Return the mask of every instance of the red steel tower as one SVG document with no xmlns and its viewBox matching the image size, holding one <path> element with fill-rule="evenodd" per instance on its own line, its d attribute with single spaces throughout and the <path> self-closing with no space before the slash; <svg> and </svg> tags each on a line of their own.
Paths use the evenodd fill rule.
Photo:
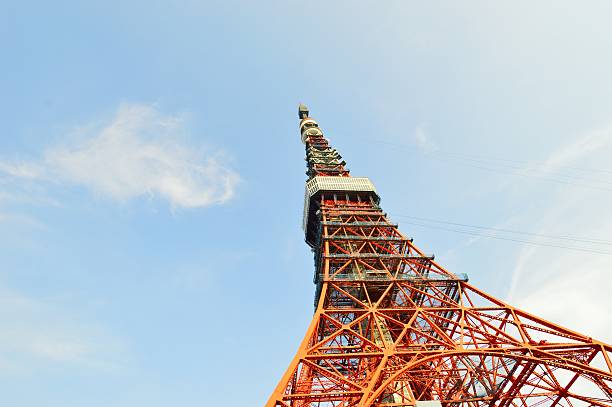
<svg viewBox="0 0 612 407">
<path fill-rule="evenodd" d="M 368 178 L 351 177 L 341 156 L 330 145 L 304 105 L 299 106 L 301 140 L 305 145 L 308 165 L 303 226 L 307 242 L 315 252 L 315 314 L 296 355 L 266 405 L 270 407 L 427 406 L 612 406 L 612 346 L 520 310 L 472 286 L 465 275 L 450 273 L 416 247 L 411 239 L 402 235 L 381 209 L 376 189 Z"/>
</svg>

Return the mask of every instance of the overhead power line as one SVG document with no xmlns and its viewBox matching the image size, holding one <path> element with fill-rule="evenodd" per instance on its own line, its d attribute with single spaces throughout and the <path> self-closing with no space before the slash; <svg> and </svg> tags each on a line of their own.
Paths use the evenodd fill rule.
<svg viewBox="0 0 612 407">
<path fill-rule="evenodd" d="M 554 167 L 545 161 L 531 161 L 479 156 L 436 149 L 429 152 L 424 152 L 411 145 L 380 140 L 362 139 L 356 139 L 365 143 L 384 145 L 390 147 L 407 149 L 418 153 L 426 158 L 454 165 L 461 165 L 494 173 L 540 179 L 561 184 L 612 192 L 612 180 L 607 177 L 612 174 L 612 170 L 592 168 L 582 168 L 571 166 Z M 612 245 L 612 240 L 589 237 L 581 237 L 566 235 L 557 235 L 478 225 L 397 214 L 395 216 L 415 220 L 407 223 L 416 226 L 475 236 L 538 246 L 551 247 L 569 250 L 607 255 L 612 255 L 612 251 L 601 250 Z M 600 174 L 596 179 L 588 174 Z"/>
<path fill-rule="evenodd" d="M 446 221 L 400 214 L 396 214 L 393 216 L 398 217 L 407 218 L 422 221 L 449 225 L 466 227 L 476 229 L 507 233 L 519 235 L 523 235 L 553 239 L 564 240 L 583 243 L 586 243 L 612 246 L 612 241 L 603 239 L 578 237 L 566 235 L 557 235 L 537 233 L 526 231 L 521 231 L 510 229 L 472 225 L 463 223 Z"/>
<path fill-rule="evenodd" d="M 365 143 L 382 145 L 395 148 L 402 148 L 417 152 L 424 157 L 449 164 L 460 165 L 495 173 L 540 179 L 562 184 L 612 192 L 612 180 L 588 177 L 584 173 L 594 173 L 608 175 L 612 174 L 612 170 L 588 168 L 581 168 L 570 166 L 564 166 L 559 169 L 552 168 L 544 161 L 536 161 L 514 160 L 503 158 L 486 157 L 475 155 L 453 152 L 437 149 L 430 152 L 424 152 L 411 145 L 378 140 L 355 139 Z M 583 174 L 575 174 L 579 171 Z"/>
<path fill-rule="evenodd" d="M 612 252 L 585 247 L 572 246 L 561 244 L 524 239 L 513 237 L 496 235 L 482 231 L 461 229 L 423 223 L 406 221 L 405 223 L 416 226 L 433 229 L 441 230 L 473 236 L 520 243 L 530 245 L 556 248 L 574 251 L 605 255 L 612 255 Z M 397 215 L 396 216 L 401 217 L 401 215 Z M 585 239 L 586 242 L 589 239 Z"/>
</svg>

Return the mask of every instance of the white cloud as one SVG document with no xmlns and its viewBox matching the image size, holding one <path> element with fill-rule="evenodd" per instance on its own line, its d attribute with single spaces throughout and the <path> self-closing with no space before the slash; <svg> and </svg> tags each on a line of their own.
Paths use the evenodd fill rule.
<svg viewBox="0 0 612 407">
<path fill-rule="evenodd" d="M 93 132 L 68 145 L 58 145 L 48 148 L 40 160 L 16 163 L 0 162 L 0 172 L 12 177 L 49 182 L 69 183 L 83 186 L 99 194 L 119 201 L 123 201 L 142 196 L 160 197 L 170 202 L 173 207 L 201 207 L 225 203 L 233 197 L 240 176 L 225 164 L 222 154 L 206 154 L 185 143 L 183 120 L 176 116 L 164 116 L 152 106 L 135 104 L 122 104 L 110 122 Z"/>
</svg>

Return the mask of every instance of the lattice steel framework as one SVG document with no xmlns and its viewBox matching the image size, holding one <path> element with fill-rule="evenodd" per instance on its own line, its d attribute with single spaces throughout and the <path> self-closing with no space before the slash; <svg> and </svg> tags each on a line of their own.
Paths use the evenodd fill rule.
<svg viewBox="0 0 612 407">
<path fill-rule="evenodd" d="M 266 405 L 270 407 L 409 406 L 612 406 L 612 346 L 529 314 L 491 296 L 469 284 L 465 275 L 457 275 L 445 270 L 404 236 L 380 208 L 378 195 L 369 180 L 354 184 L 339 154 L 331 147 L 304 105 L 299 108 L 301 136 L 306 148 L 309 182 L 321 186 L 307 189 L 304 219 L 306 240 L 315 252 L 315 315 L 295 357 Z"/>
</svg>

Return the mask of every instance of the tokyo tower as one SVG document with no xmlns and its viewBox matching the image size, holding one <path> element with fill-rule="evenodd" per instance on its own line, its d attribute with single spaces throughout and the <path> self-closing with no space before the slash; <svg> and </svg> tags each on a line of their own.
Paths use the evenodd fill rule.
<svg viewBox="0 0 612 407">
<path fill-rule="evenodd" d="M 467 275 L 450 273 L 416 247 L 383 212 L 375 187 L 368 178 L 350 176 L 340 155 L 329 143 L 305 106 L 299 105 L 301 139 L 306 148 L 307 176 L 303 226 L 307 243 L 314 251 L 315 314 L 297 353 L 267 403 L 266 407 L 439 406 L 612 406 L 612 346 L 520 310 L 469 284 Z"/>
</svg>

